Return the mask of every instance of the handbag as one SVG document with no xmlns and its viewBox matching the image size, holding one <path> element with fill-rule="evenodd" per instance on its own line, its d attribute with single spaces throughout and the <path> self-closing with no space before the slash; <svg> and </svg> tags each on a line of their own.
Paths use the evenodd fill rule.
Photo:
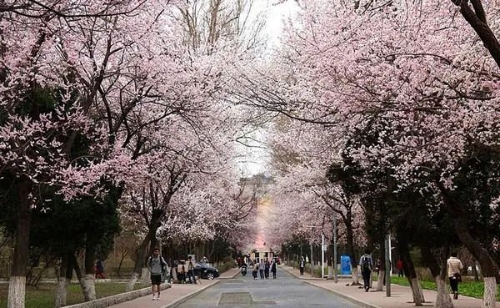
<svg viewBox="0 0 500 308">
<path fill-rule="evenodd" d="M 459 281 L 461 284 L 462 280 L 461 274 L 457 273 L 455 273 L 454 276 L 458 283 Z"/>
</svg>

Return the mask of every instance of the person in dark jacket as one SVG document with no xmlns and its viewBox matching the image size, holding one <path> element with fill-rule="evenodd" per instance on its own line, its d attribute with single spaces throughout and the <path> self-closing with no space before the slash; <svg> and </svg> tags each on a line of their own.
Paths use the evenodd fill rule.
<svg viewBox="0 0 500 308">
<path fill-rule="evenodd" d="M 276 279 L 277 267 L 276 261 L 274 260 L 273 259 L 271 266 L 271 271 L 273 275 L 273 279 Z"/>
<path fill-rule="evenodd" d="M 98 257 L 95 264 L 95 278 L 105 279 L 104 270 L 104 266 L 102 260 Z"/>
<path fill-rule="evenodd" d="M 366 249 L 364 254 L 361 258 L 359 263 L 361 267 L 361 271 L 364 283 L 364 288 L 366 292 L 368 292 L 370 287 L 371 272 L 372 272 L 373 267 L 373 263 L 372 258 L 370 254 L 370 250 Z"/>
<path fill-rule="evenodd" d="M 303 257 L 302 256 L 299 262 L 300 275 L 303 275 L 304 273 L 305 265 L 305 261 Z"/>
<path fill-rule="evenodd" d="M 265 279 L 269 279 L 270 263 L 268 259 L 266 258 L 264 266 L 265 266 L 264 269 Z"/>
<path fill-rule="evenodd" d="M 196 284 L 195 269 L 195 265 L 193 261 L 191 256 L 188 256 L 187 267 L 187 275 L 190 284 Z"/>
</svg>

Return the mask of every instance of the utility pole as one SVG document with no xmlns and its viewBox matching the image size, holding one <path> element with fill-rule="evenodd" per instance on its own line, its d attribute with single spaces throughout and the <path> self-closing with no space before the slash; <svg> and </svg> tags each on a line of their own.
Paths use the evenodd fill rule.
<svg viewBox="0 0 500 308">
<path fill-rule="evenodd" d="M 333 234 L 334 244 L 333 251 L 334 257 L 333 255 L 334 263 L 333 261 L 334 269 L 334 282 L 337 283 L 338 283 L 337 261 L 338 256 L 337 255 L 337 228 L 336 215 L 334 212 L 333 227 Z"/>
<path fill-rule="evenodd" d="M 325 241 L 325 237 L 323 232 L 322 231 L 322 236 L 321 253 L 322 251 L 321 258 L 322 256 L 321 265 L 321 271 L 322 277 L 320 278 L 324 278 L 324 256 L 326 248 Z"/>
<path fill-rule="evenodd" d="M 313 277 L 313 243 L 311 240 L 311 255 L 310 262 L 311 270 L 310 268 L 311 273 L 311 277 Z"/>
<path fill-rule="evenodd" d="M 390 233 L 388 233 L 385 240 L 385 257 L 386 263 L 385 261 L 386 275 L 386 295 L 387 297 L 391 297 L 391 275 L 390 277 L 391 269 L 391 244 L 390 237 L 391 237 Z"/>
</svg>

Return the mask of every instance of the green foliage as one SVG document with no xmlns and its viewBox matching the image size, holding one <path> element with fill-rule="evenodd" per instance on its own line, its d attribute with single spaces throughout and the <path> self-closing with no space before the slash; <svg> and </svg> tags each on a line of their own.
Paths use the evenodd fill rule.
<svg viewBox="0 0 500 308">
<path fill-rule="evenodd" d="M 56 285 L 54 284 L 42 284 L 39 288 L 27 287 L 26 300 L 26 308 L 53 308 L 55 305 L 55 297 L 54 297 Z M 97 298 L 101 298 L 122 293 L 124 292 L 126 286 L 122 283 L 104 283 L 95 283 Z M 80 285 L 75 283 L 76 284 L 70 284 L 68 291 L 67 304 L 70 305 L 76 304 L 84 302 L 84 298 L 81 289 Z M 0 308 L 7 307 L 8 284 L 0 284 Z M 149 287 L 149 285 L 145 285 L 138 283 L 134 286 L 134 289 L 139 289 Z"/>
<path fill-rule="evenodd" d="M 90 197 L 86 197 L 67 203 L 51 189 L 46 192 L 45 200 L 49 200 L 48 209 L 41 208 L 33 212 L 33 225 L 31 231 L 31 245 L 35 247 L 45 248 L 57 255 L 63 255 L 69 252 L 74 252 L 80 248 L 89 247 L 96 248 L 98 254 L 106 256 L 112 248 L 114 235 L 120 231 L 118 207 L 118 200 L 121 194 L 121 189 L 107 183 L 108 193 L 102 198 L 98 199 Z"/>
<path fill-rule="evenodd" d="M 233 268 L 234 264 L 234 262 L 228 261 L 225 262 L 219 265 L 217 265 L 217 270 L 220 272 L 218 273 L 222 273 L 229 270 L 229 269 Z"/>
<path fill-rule="evenodd" d="M 459 285 L 459 291 L 461 295 L 482 299 L 484 294 L 484 282 L 479 282 L 464 280 L 464 282 Z M 436 285 L 434 281 L 426 280 L 420 280 L 420 283 L 423 289 L 432 290 L 437 290 Z M 409 286 L 408 280 L 404 277 L 399 277 L 391 276 L 391 283 L 404 286 Z M 500 301 L 500 284 L 497 288 L 497 301 Z"/>
</svg>

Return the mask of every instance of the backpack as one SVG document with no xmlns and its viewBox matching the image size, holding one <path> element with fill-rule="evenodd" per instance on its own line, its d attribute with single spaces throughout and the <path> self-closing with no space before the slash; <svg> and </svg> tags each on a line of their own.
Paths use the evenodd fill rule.
<svg viewBox="0 0 500 308">
<path fill-rule="evenodd" d="M 162 256 L 159 256 L 161 266 L 162 270 L 162 272 L 165 272 L 167 269 L 167 264 L 164 260 Z M 148 266 L 151 267 L 151 263 L 152 263 L 153 256 L 150 256 L 148 260 Z"/>
<path fill-rule="evenodd" d="M 370 257 L 366 255 L 364 257 L 363 255 L 361 267 L 362 272 L 367 272 L 371 270 L 371 257 Z"/>
</svg>

